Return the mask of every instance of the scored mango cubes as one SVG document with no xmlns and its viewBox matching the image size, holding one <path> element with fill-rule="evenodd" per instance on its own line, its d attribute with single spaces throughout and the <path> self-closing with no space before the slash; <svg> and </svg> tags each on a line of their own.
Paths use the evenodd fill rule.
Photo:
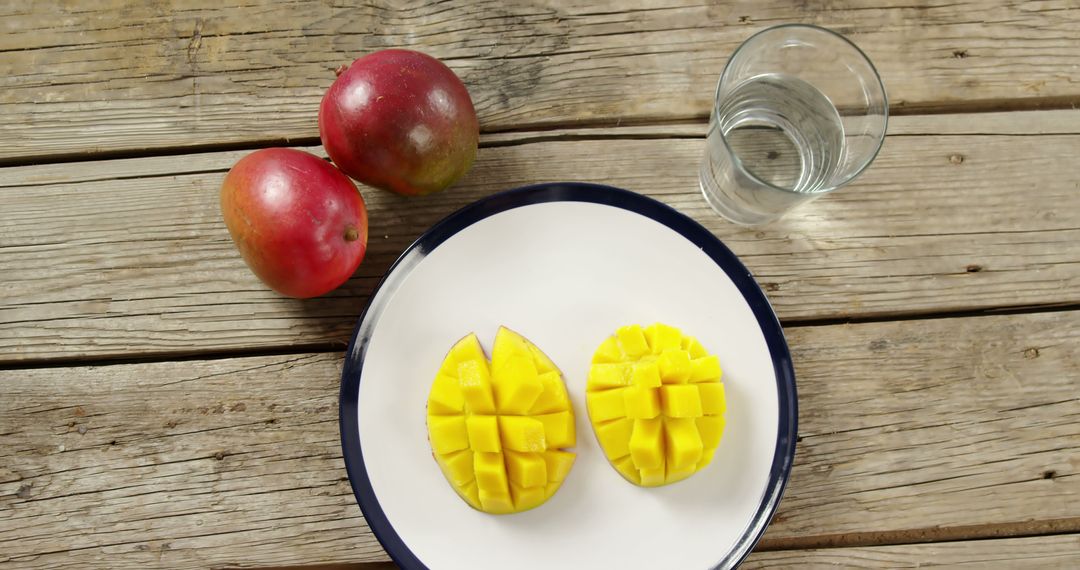
<svg viewBox="0 0 1080 570">
<path fill-rule="evenodd" d="M 706 466 L 712 459 L 723 434 L 726 403 L 719 360 L 692 337 L 686 336 L 677 328 L 657 323 L 645 328 L 635 325 L 621 327 L 601 344 L 594 354 L 586 386 L 586 403 L 594 432 L 609 461 L 624 478 L 637 485 L 650 487 L 664 485 L 685 479 Z"/>
<path fill-rule="evenodd" d="M 427 403 L 427 423 L 429 440 L 437 463 L 451 485 L 467 504 L 483 512 L 498 514 L 521 512 L 543 504 L 558 490 L 573 465 L 575 454 L 563 450 L 576 444 L 574 417 L 561 373 L 551 360 L 525 338 L 502 326 L 496 335 L 490 362 L 474 333 L 456 343 L 446 356 L 432 384 Z"/>
</svg>

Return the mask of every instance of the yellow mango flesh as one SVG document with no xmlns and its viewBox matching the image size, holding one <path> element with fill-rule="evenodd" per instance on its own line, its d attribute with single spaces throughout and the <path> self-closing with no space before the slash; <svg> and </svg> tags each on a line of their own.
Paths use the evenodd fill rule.
<svg viewBox="0 0 1080 570">
<path fill-rule="evenodd" d="M 594 354 L 586 385 L 586 401 L 591 424 L 605 455 L 620 474 L 634 484 L 647 487 L 665 485 L 686 479 L 710 463 L 721 440 L 725 425 L 726 402 L 719 359 L 708 353 L 696 339 L 685 335 L 677 328 L 657 323 L 645 328 L 635 325 L 622 327 L 602 342 Z"/>
<path fill-rule="evenodd" d="M 576 444 L 574 417 L 561 373 L 551 360 L 529 341 L 506 328 L 499 328 L 489 361 L 475 334 L 470 334 L 455 344 L 444 359 L 432 384 L 427 403 L 427 426 L 434 457 L 447 480 L 462 499 L 475 509 L 492 514 L 514 513 L 537 507 L 554 495 L 571 469 L 576 455 L 564 450 Z"/>
</svg>

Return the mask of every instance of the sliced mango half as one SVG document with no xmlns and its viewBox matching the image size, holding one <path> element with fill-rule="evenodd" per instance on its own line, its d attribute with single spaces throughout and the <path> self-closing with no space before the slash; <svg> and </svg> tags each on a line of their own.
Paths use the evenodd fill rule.
<svg viewBox="0 0 1080 570">
<path fill-rule="evenodd" d="M 697 340 L 668 325 L 657 323 L 644 328 L 638 325 L 623 326 L 602 342 L 594 353 L 586 387 L 587 408 L 594 432 L 608 460 L 625 479 L 637 485 L 649 487 L 670 484 L 687 478 L 710 463 L 724 433 L 726 402 L 721 367 L 717 357 L 709 354 Z"/>
<path fill-rule="evenodd" d="M 561 372 L 547 356 L 527 339 L 502 326 L 497 332 L 489 361 L 475 333 L 469 334 L 454 345 L 445 358 L 432 384 L 427 403 L 427 428 L 434 457 L 449 483 L 463 500 L 475 509 L 492 514 L 516 513 L 537 507 L 547 501 L 559 488 L 573 465 L 575 454 L 566 450 L 576 444 L 574 416 Z"/>
</svg>

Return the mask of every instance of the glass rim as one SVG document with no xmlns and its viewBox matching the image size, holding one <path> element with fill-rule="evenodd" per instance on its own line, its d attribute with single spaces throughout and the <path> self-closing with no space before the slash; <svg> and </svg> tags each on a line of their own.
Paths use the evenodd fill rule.
<svg viewBox="0 0 1080 570">
<path fill-rule="evenodd" d="M 761 35 L 778 30 L 790 28 L 799 28 L 826 34 L 837 38 L 849 46 L 867 63 L 881 92 L 883 100 L 883 129 L 876 146 L 868 157 L 859 168 L 839 182 L 818 193 L 826 193 L 846 185 L 863 173 L 876 158 L 882 148 L 887 132 L 889 117 L 889 100 L 881 76 L 873 62 L 862 49 L 845 36 L 831 29 L 812 24 L 788 23 L 768 27 L 753 34 L 742 41 L 729 58 L 717 82 L 713 97 L 712 116 L 716 117 L 719 104 L 720 87 L 736 56 L 754 39 Z M 727 138 L 723 132 L 717 132 L 721 140 L 727 149 L 735 167 L 747 175 L 756 182 L 776 190 L 789 193 L 797 193 L 793 189 L 781 187 L 764 180 L 744 165 L 742 160 L 729 143 Z"/>
</svg>

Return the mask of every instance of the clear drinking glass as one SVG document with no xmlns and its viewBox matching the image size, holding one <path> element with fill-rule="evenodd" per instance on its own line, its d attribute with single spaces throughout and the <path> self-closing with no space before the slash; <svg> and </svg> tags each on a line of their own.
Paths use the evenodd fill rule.
<svg viewBox="0 0 1080 570">
<path fill-rule="evenodd" d="M 887 123 L 888 107 L 885 89 L 874 66 L 860 49 L 838 33 L 811 25 L 781 25 L 758 32 L 743 43 L 730 58 L 718 82 L 700 175 L 700 185 L 706 201 L 721 215 L 737 224 L 754 225 L 773 221 L 795 206 L 850 183 L 871 163 L 882 145 Z"/>
</svg>

